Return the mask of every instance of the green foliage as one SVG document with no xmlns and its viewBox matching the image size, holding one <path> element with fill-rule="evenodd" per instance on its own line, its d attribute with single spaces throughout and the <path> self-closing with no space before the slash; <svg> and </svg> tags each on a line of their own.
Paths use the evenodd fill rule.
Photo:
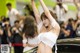
<svg viewBox="0 0 80 53">
<path fill-rule="evenodd" d="M 0 16 L 5 16 L 6 14 L 6 0 L 2 1 L 4 0 L 0 0 Z"/>
<path fill-rule="evenodd" d="M 69 10 L 76 11 L 77 9 L 75 6 L 69 5 L 68 6 Z"/>
<path fill-rule="evenodd" d="M 16 0 L 0 0 L 0 16 L 6 16 L 7 12 L 6 3 L 11 3 L 13 8 L 17 7 L 16 6 Z"/>
</svg>

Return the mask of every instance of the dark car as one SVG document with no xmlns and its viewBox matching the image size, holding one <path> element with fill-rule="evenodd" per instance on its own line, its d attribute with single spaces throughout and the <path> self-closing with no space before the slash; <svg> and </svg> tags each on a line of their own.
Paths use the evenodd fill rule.
<svg viewBox="0 0 80 53">
<path fill-rule="evenodd" d="M 57 42 L 57 53 L 80 53 L 80 38 L 70 38 L 66 39 L 59 39 Z M 30 50 L 25 52 L 26 53 L 36 53 L 37 49 L 37 48 L 37 47 Z M 53 46 L 53 53 L 54 53 L 54 49 L 55 50 Z"/>
<path fill-rule="evenodd" d="M 57 41 L 58 53 L 80 53 L 80 38 L 71 38 L 67 39 L 61 39 Z"/>
</svg>

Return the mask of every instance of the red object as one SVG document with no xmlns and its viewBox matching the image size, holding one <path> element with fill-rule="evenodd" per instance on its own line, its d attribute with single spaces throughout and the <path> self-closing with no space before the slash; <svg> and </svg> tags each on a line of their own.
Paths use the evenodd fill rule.
<svg viewBox="0 0 80 53">
<path fill-rule="evenodd" d="M 12 44 L 12 46 L 23 46 L 23 44 L 19 43 L 16 43 Z"/>
</svg>

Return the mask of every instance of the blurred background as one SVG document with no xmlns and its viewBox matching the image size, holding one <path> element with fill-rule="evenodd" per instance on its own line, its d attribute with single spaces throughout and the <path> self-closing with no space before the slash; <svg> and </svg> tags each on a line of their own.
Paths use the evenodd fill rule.
<svg viewBox="0 0 80 53">
<path fill-rule="evenodd" d="M 50 11 L 51 10 L 55 15 L 56 18 L 57 16 L 56 20 L 59 24 L 61 28 L 61 29 L 58 40 L 58 50 L 59 52 L 57 53 L 71 53 L 69 52 L 74 53 L 80 53 L 80 0 L 44 0 L 44 1 Z M 24 47 L 21 45 L 19 45 L 24 43 L 22 43 L 23 38 L 19 33 L 21 33 L 21 29 L 20 25 L 17 24 L 19 24 L 19 20 L 15 20 L 14 25 L 12 26 L 10 25 L 10 21 L 9 16 L 10 16 L 12 15 L 8 15 L 7 12 L 8 10 L 6 6 L 7 3 L 11 3 L 12 4 L 12 8 L 16 9 L 19 13 L 21 16 L 25 16 L 32 15 L 34 17 L 33 9 L 32 8 L 31 4 L 31 0 L 3 0 L 5 1 L 1 0 L 0 1 L 0 45 L 3 44 L 9 44 L 11 53 L 14 53 L 14 49 L 13 48 L 15 45 L 11 46 L 11 43 L 20 43 L 21 44 L 16 45 L 17 46 Z M 14 32 L 15 28 L 14 30 L 15 27 L 19 29 L 16 29 L 16 34 L 18 30 L 18 35 L 17 33 L 18 37 L 17 35 L 15 38 L 16 41 L 14 42 L 14 39 L 10 39 L 13 37 L 9 37 L 8 30 L 9 29 L 14 36 L 15 34 L 15 30 Z M 40 13 L 40 15 L 42 14 L 43 10 L 41 6 L 39 1 L 37 0 L 35 0 L 36 5 Z M 61 2 L 61 4 L 58 4 L 58 2 Z M 13 27 L 13 31 L 11 31 L 12 29 Z M 73 51 L 72 49 L 73 47 Z"/>
<path fill-rule="evenodd" d="M 6 16 L 7 8 L 6 7 L 6 3 L 10 2 L 11 4 L 12 2 L 13 7 L 17 9 L 20 13 L 21 14 L 23 14 L 23 11 L 26 4 L 30 4 L 30 0 L 3 0 L 5 1 L 1 0 L 0 1 L 1 1 L 0 6 L 0 18 L 2 16 Z M 67 14 L 68 16 L 66 16 L 67 18 L 72 17 L 74 17 L 75 19 L 77 9 L 76 8 L 76 7 L 73 2 L 73 0 L 63 0 L 63 4 L 64 2 L 68 7 L 69 10 Z M 44 1 L 49 8 L 53 10 L 56 4 L 56 0 L 44 0 Z M 38 0 L 34 0 L 36 1 L 36 4 L 41 14 L 43 11 L 40 5 L 39 4 Z M 74 15 L 72 16 L 69 15 Z M 3 13 L 2 14 L 2 12 L 3 12 Z"/>
</svg>

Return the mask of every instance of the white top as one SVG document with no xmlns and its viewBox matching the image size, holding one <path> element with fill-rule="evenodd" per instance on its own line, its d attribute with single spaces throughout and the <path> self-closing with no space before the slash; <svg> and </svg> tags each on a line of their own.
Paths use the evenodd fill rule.
<svg viewBox="0 0 80 53">
<path fill-rule="evenodd" d="M 37 46 L 39 43 L 40 42 L 38 37 L 34 37 L 36 38 L 32 38 L 24 39 L 23 42 L 24 43 L 28 42 L 28 44 L 35 45 Z M 23 51 L 24 52 L 25 52 L 35 47 L 32 47 L 26 46 Z"/>
<path fill-rule="evenodd" d="M 17 16 L 16 15 L 20 13 L 15 9 L 12 8 L 10 12 L 9 10 L 7 13 L 9 18 L 10 18 L 10 23 L 12 27 L 14 25 L 14 21 L 17 20 Z"/>
<path fill-rule="evenodd" d="M 52 48 L 56 43 L 58 36 L 52 32 L 47 32 L 39 34 L 38 39 L 39 37 L 40 42 L 42 42 Z"/>
<path fill-rule="evenodd" d="M 30 38 L 32 39 L 28 38 L 28 43 L 31 44 L 38 44 L 39 42 L 38 36 L 34 37 L 36 38 Z"/>
</svg>

